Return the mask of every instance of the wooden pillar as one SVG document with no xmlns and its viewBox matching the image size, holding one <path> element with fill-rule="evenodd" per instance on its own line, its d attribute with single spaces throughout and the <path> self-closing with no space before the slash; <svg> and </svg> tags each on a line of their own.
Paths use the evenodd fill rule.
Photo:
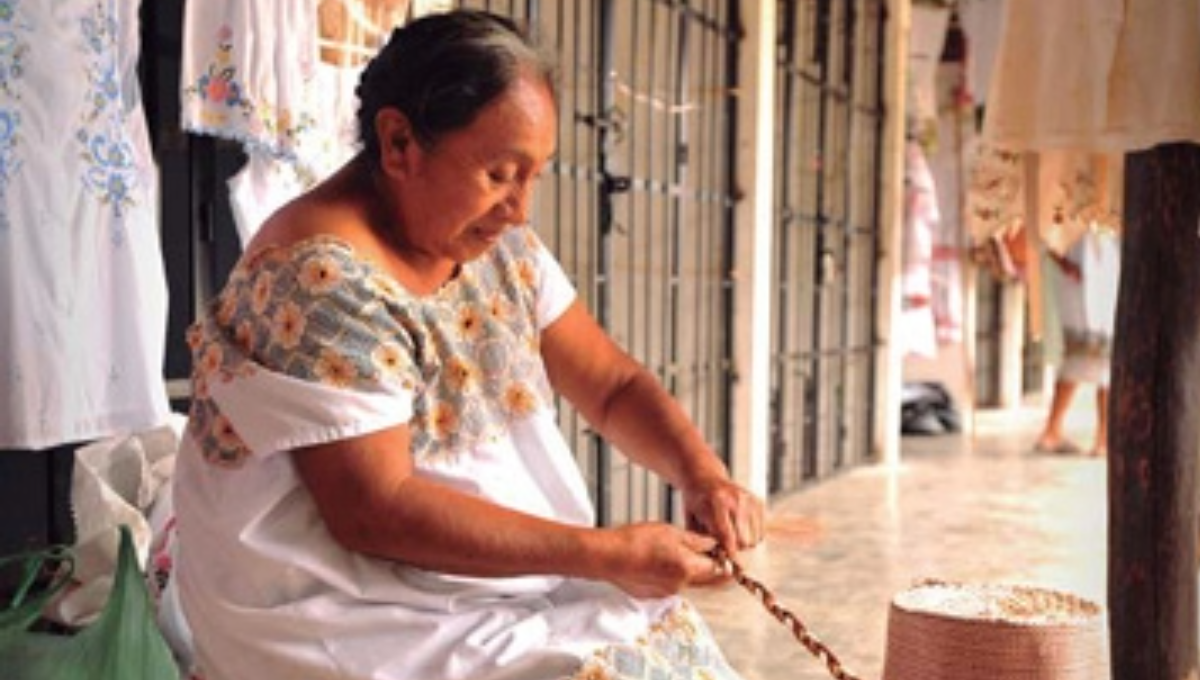
<svg viewBox="0 0 1200 680">
<path fill-rule="evenodd" d="M 1113 680 L 1182 680 L 1200 677 L 1197 665 L 1197 525 L 1196 472 L 1200 441 L 1200 151 L 1200 145 L 1172 143 L 1127 156 L 1122 260 L 1113 355 L 1109 472 L 1109 598 Z"/>
</svg>

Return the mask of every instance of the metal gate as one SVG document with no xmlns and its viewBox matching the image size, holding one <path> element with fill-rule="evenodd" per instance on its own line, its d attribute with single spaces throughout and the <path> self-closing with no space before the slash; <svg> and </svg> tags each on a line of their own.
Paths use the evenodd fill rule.
<svg viewBox="0 0 1200 680">
<path fill-rule="evenodd" d="M 586 303 L 609 333 L 658 377 L 687 410 L 717 453 L 729 461 L 731 365 L 732 178 L 736 56 L 740 38 L 735 26 L 735 4 L 725 0 L 528 0 L 459 3 L 507 14 L 528 21 L 558 56 L 561 69 L 559 154 L 538 191 L 533 220 L 540 234 L 560 259 Z M 610 448 L 564 404 L 561 423 L 591 483 L 602 524 L 678 517 L 673 490 Z"/>
<path fill-rule="evenodd" d="M 771 460 L 769 490 L 783 493 L 867 458 L 871 442 L 876 300 L 878 288 L 876 260 L 879 248 L 882 149 L 885 6 L 884 0 L 780 0 L 777 5 L 780 28 L 777 73 L 777 138 L 781 141 L 776 161 L 776 256 L 773 272 Z"/>
</svg>

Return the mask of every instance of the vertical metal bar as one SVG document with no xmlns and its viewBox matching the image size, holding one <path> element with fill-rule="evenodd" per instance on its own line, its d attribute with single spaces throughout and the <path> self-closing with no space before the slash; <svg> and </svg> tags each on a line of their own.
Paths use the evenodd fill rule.
<svg viewBox="0 0 1200 680">
<path fill-rule="evenodd" d="M 639 237 L 642 231 L 636 219 L 636 201 L 631 194 L 626 201 L 624 222 L 620 225 L 626 241 L 626 259 L 628 267 L 625 302 L 625 331 L 630 349 L 639 357 L 644 357 L 645 339 L 650 331 L 642 327 L 639 338 L 638 326 L 635 322 L 639 301 L 644 304 L 647 297 L 644 292 L 639 294 L 638 286 L 648 286 L 649 272 L 641 272 L 636 268 Z M 642 90 L 640 61 L 628 55 L 627 87 L 630 92 L 625 112 L 627 131 L 624 137 L 625 174 L 633 181 L 640 176 L 637 162 L 638 144 L 637 115 L 640 104 L 638 97 Z M 634 516 L 635 498 L 642 512 L 647 512 L 651 505 L 651 490 L 658 481 L 643 469 L 639 469 L 628 476 L 629 517 Z M 628 33 L 626 37 L 631 45 L 637 45 L 639 3 L 627 2 Z"/>
<path fill-rule="evenodd" d="M 688 132 L 687 117 L 673 113 L 682 110 L 681 106 L 686 100 L 689 85 L 688 58 L 688 16 L 683 10 L 675 9 L 676 15 L 671 25 L 675 31 L 675 62 L 672 69 L 675 76 L 669 111 L 669 120 L 674 122 L 673 153 L 669 182 L 674 189 L 681 189 L 688 178 Z M 664 319 L 664 336 L 668 346 L 667 352 L 669 372 L 668 385 L 672 394 L 678 394 L 681 367 L 678 335 L 682 326 L 678 322 L 681 304 L 682 240 L 682 214 L 683 208 L 681 191 L 671 191 L 669 203 L 671 207 L 669 230 L 670 253 L 668 311 Z M 665 512 L 666 519 L 673 519 L 673 504 L 668 503 Z"/>
<path fill-rule="evenodd" d="M 194 309 L 200 309 L 212 295 L 215 284 L 215 235 L 213 206 L 215 194 L 215 140 L 209 136 L 189 134 L 188 157 L 189 193 L 192 253 L 191 300 Z"/>
<path fill-rule="evenodd" d="M 595 313 L 600 326 L 610 327 L 611 315 L 610 289 L 613 210 L 611 194 L 608 187 L 609 171 L 608 147 L 610 143 L 609 127 L 603 123 L 612 109 L 614 99 L 611 75 L 613 67 L 613 0 L 601 0 L 596 4 L 597 18 L 595 26 L 598 70 L 596 82 L 596 113 L 601 123 L 595 126 L 597 139 L 597 163 L 601 177 L 598 200 L 598 219 L 596 239 L 596 251 L 599 257 L 595 287 Z M 602 475 L 611 476 L 611 448 L 599 434 L 594 432 L 591 437 L 598 465 Z M 597 496 L 597 515 L 601 524 L 609 524 L 612 515 L 609 494 L 605 493 Z"/>
<path fill-rule="evenodd" d="M 720 310 L 723 315 L 721 357 L 725 368 L 721 388 L 721 430 L 723 434 L 720 444 L 723 460 L 729 466 L 732 461 L 732 393 L 734 388 L 733 361 L 735 351 L 733 319 L 736 295 L 734 274 L 737 231 L 735 221 L 735 203 L 732 199 L 738 191 L 733 167 L 738 157 L 737 144 L 739 125 L 737 99 L 729 94 L 739 90 L 740 46 L 745 30 L 741 22 L 741 9 L 739 0 L 728 0 L 726 7 L 729 30 L 725 44 L 725 104 L 726 132 L 723 163 L 725 168 L 724 185 L 725 197 L 722 224 L 725 245 L 721 265 L 723 297 Z"/>
<path fill-rule="evenodd" d="M 787 170 L 792 162 L 792 151 L 794 82 L 788 68 L 796 57 L 796 3 L 789 0 L 779 0 L 777 4 L 782 30 L 779 40 L 782 44 L 782 64 L 776 64 L 779 93 L 778 137 L 781 141 L 774 165 L 776 188 L 776 260 L 776 336 L 773 349 L 770 424 L 772 453 L 769 492 L 783 491 L 783 470 L 786 452 L 786 440 L 784 433 L 787 364 L 785 357 L 787 352 L 788 294 L 788 280 L 787 256 L 791 248 L 790 216 L 791 184 Z"/>
<path fill-rule="evenodd" d="M 855 226 L 851 218 L 856 216 L 853 207 L 853 199 L 857 193 L 851 179 L 856 159 L 854 147 L 851 143 L 855 124 L 855 102 L 856 92 L 854 74 L 857 21 L 856 0 L 850 0 L 843 5 L 843 22 L 844 42 L 842 52 L 843 60 L 840 84 L 846 94 L 842 104 L 845 108 L 842 138 L 844 146 L 845 171 L 842 184 L 843 199 L 841 232 L 842 244 L 840 255 L 839 276 L 841 298 L 840 349 L 840 389 L 835 412 L 836 442 L 834 450 L 834 466 L 840 468 L 845 464 L 848 439 L 846 413 L 854 402 L 851 396 L 851 369 L 854 363 L 856 350 L 851 340 L 851 315 L 854 309 L 850 295 L 853 282 L 850 278 Z"/>
<path fill-rule="evenodd" d="M 666 248 L 655 249 L 656 238 L 655 207 L 659 200 L 657 187 L 659 183 L 655 173 L 660 145 L 649 142 L 646 157 L 647 193 L 644 209 L 644 218 L 650 230 L 647 240 L 647 261 L 651 266 L 651 271 L 657 271 L 655 256 L 665 257 Z M 658 35 L 659 27 L 657 2 L 648 4 L 650 11 L 648 34 L 651 40 L 647 46 L 649 77 L 646 85 L 648 94 L 653 97 L 658 98 L 658 70 L 656 59 L 658 52 L 654 45 Z M 659 380 L 665 379 L 666 358 L 664 353 L 665 343 L 653 343 L 654 335 L 653 331 L 656 321 L 653 311 L 657 302 L 645 306 L 643 324 L 648 330 L 647 360 L 652 362 Z M 647 140 L 659 140 L 662 135 L 656 134 L 658 118 L 655 107 L 649 105 L 646 118 L 648 128 L 645 136 Z M 648 348 L 658 346 L 657 356 L 652 356 Z M 655 300 L 652 288 L 648 296 L 648 300 Z M 666 289 L 664 284 L 660 288 L 664 294 Z"/>
<path fill-rule="evenodd" d="M 873 172 L 873 226 L 871 244 L 869 336 L 872 340 L 869 356 L 867 385 L 874 386 L 878 375 L 876 344 L 880 343 L 877 311 L 883 302 L 879 292 L 880 280 L 878 263 L 882 246 L 883 190 L 884 139 L 887 119 L 890 112 L 886 110 L 883 95 L 886 79 L 887 3 L 883 0 L 866 0 L 875 5 L 875 47 L 876 51 L 874 65 L 875 75 L 872 108 L 876 115 L 875 128 Z M 867 399 L 868 409 L 865 419 L 868 429 L 866 442 L 875 442 L 875 399 Z"/>
<path fill-rule="evenodd" d="M 818 66 L 820 89 L 820 101 L 817 118 L 816 157 L 820 170 L 817 180 L 815 202 L 815 241 L 816 265 L 813 272 L 815 314 L 813 319 L 812 332 L 815 368 L 810 379 L 810 392 L 814 399 L 815 417 L 809 425 L 808 440 L 812 447 L 807 447 L 804 477 L 811 478 L 819 473 L 818 457 L 824 442 L 820 434 L 820 425 L 825 414 L 825 399 L 822 391 L 825 360 L 822 355 L 824 326 L 823 320 L 825 307 L 823 279 L 825 262 L 828 217 L 826 202 L 827 157 L 827 137 L 832 96 L 830 90 L 830 41 L 832 0 L 817 0 L 816 37 L 814 52 Z"/>
</svg>

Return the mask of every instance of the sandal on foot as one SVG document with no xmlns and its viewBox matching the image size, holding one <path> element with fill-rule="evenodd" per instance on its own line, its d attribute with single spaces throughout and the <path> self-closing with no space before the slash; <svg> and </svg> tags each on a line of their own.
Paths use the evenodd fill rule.
<svg viewBox="0 0 1200 680">
<path fill-rule="evenodd" d="M 1034 451 L 1038 453 L 1062 455 L 1079 455 L 1083 453 L 1082 449 L 1076 444 L 1068 440 L 1062 440 L 1055 443 L 1036 442 L 1034 446 Z"/>
</svg>

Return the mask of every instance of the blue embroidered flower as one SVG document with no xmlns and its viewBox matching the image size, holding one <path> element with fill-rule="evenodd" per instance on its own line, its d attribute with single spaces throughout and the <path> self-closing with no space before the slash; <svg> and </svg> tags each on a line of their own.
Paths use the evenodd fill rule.
<svg viewBox="0 0 1200 680">
<path fill-rule="evenodd" d="M 0 100 L 18 100 L 20 96 L 17 85 L 23 74 L 23 61 L 30 46 L 22 34 L 28 35 L 32 29 L 17 20 L 15 0 L 0 0 Z M 7 187 L 22 165 L 18 152 L 19 132 L 21 119 L 18 110 L 15 106 L 0 105 L 0 199 L 7 191 Z M 0 232 L 6 231 L 10 227 L 7 212 L 0 212 Z"/>
<path fill-rule="evenodd" d="M 132 147 L 124 136 L 126 116 L 121 100 L 121 78 L 117 62 L 117 20 L 98 3 L 89 14 L 80 20 L 81 29 L 92 55 L 86 74 L 89 87 L 85 95 L 92 107 L 84 115 L 76 134 L 86 167 L 83 178 L 84 185 L 119 217 L 134 204 L 138 182 Z M 120 244 L 124 236 L 118 220 L 112 237 L 114 243 Z"/>
</svg>

